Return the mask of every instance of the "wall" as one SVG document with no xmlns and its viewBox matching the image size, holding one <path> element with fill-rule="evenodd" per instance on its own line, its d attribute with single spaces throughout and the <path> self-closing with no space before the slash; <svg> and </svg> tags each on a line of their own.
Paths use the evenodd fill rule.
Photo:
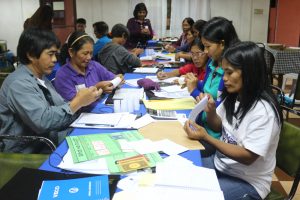
<svg viewBox="0 0 300 200">
<path fill-rule="evenodd" d="M 275 38 L 274 42 L 284 44 L 288 46 L 299 46 L 300 34 L 300 1 L 298 0 L 288 0 L 290 1 L 282 0 L 278 0 L 276 21 Z"/>
<path fill-rule="evenodd" d="M 16 49 L 18 42 L 19 37 L 21 33 L 23 30 L 23 24 L 26 19 L 32 15 L 39 6 L 39 0 L 30 0 L 32 1 L 24 0 L 1 0 L 0 3 L 1 12 L 0 23 L 1 30 L 0 33 L 0 39 L 3 39 L 7 41 L 7 48 L 16 53 Z"/>
<path fill-rule="evenodd" d="M 77 18 L 85 18 L 87 21 L 87 25 L 86 32 L 95 39 L 95 34 L 94 36 L 92 24 L 95 22 L 100 21 L 104 21 L 109 25 L 109 29 L 111 29 L 114 24 L 118 23 L 122 23 L 126 25 L 128 19 L 132 14 L 131 8 L 129 8 L 129 0 L 121 0 L 123 1 L 117 0 L 76 0 L 77 16 Z"/>
<path fill-rule="evenodd" d="M 267 42 L 267 34 L 269 6 L 269 0 L 211 0 L 211 16 L 223 16 L 232 20 L 236 28 L 239 35 L 242 40 L 250 40 L 263 42 Z M 87 33 L 95 39 L 93 32 L 92 25 L 94 22 L 103 20 L 107 22 L 111 28 L 114 24 L 119 23 L 127 24 L 128 18 L 132 17 L 132 13 L 133 9 L 130 5 L 131 0 L 76 0 L 77 13 L 77 17 L 84 17 L 87 21 Z M 15 52 L 18 40 L 19 37 L 23 29 L 23 23 L 26 18 L 32 15 L 39 6 L 39 0 L 1 0 L 0 3 L 1 12 L 0 25 L 1 29 L 0 34 L 0 39 L 4 39 L 7 40 L 8 48 Z M 254 9 L 262 9 L 263 13 L 258 15 L 254 14 Z M 299 1 L 297 0 L 288 0 L 291 1 Z M 151 21 L 151 16 L 149 15 Z"/>
<path fill-rule="evenodd" d="M 222 16 L 230 20 L 232 20 L 237 32 L 237 33 L 241 40 L 250 40 L 256 42 L 266 42 L 268 34 L 268 27 L 269 5 L 269 0 L 211 0 L 211 17 L 218 16 Z"/>
</svg>

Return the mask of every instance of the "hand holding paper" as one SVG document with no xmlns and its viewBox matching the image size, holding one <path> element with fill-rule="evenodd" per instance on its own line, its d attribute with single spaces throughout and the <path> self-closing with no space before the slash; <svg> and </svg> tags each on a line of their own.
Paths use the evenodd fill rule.
<svg viewBox="0 0 300 200">
<path fill-rule="evenodd" d="M 192 111 L 191 112 L 189 116 L 189 119 L 194 122 L 195 122 L 197 117 L 199 114 L 200 112 L 201 114 L 202 110 L 203 112 L 208 102 L 208 96 L 204 96 L 196 105 Z"/>
</svg>

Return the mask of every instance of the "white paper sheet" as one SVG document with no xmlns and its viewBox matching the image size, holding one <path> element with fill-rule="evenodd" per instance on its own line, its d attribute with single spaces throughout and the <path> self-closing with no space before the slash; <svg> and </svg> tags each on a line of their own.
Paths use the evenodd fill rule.
<svg viewBox="0 0 300 200">
<path fill-rule="evenodd" d="M 199 102 L 198 102 L 194 108 L 190 113 L 189 118 L 190 120 L 195 122 L 198 115 L 198 114 L 204 110 L 208 102 L 208 96 L 206 96 Z"/>
<path fill-rule="evenodd" d="M 71 152 L 69 149 L 58 166 L 59 168 L 71 171 L 84 173 L 97 174 L 109 174 L 109 172 L 107 164 L 105 159 L 103 158 L 97 159 L 79 163 L 74 164 L 73 161 L 72 157 Z"/>
<path fill-rule="evenodd" d="M 139 67 L 141 68 L 137 68 L 132 72 L 135 73 L 148 73 L 155 74 L 158 70 L 158 68 L 153 68 Z"/>
<path fill-rule="evenodd" d="M 108 129 L 114 129 L 118 128 L 129 129 L 134 129 L 132 126 L 132 125 L 135 120 L 136 116 L 135 114 L 125 113 L 117 113 L 102 114 L 104 117 L 108 117 L 113 116 L 112 118 L 107 118 L 105 122 L 109 124 L 103 124 L 101 120 L 101 123 L 100 123 L 94 119 L 93 120 L 93 115 L 95 115 L 96 116 L 100 114 L 91 113 L 87 113 L 90 114 L 87 119 L 85 119 L 79 123 L 77 122 L 79 118 L 73 122 L 70 126 L 72 127 L 83 128 L 89 128 Z M 114 120 L 114 115 L 112 114 L 114 114 L 117 116 L 122 115 L 117 123 L 118 124 L 113 124 Z M 92 118 L 90 122 L 89 119 L 89 118 Z"/>
<path fill-rule="evenodd" d="M 146 114 L 144 115 L 138 119 L 135 120 L 132 125 L 133 128 L 138 129 L 143 127 L 155 121 L 149 114 Z"/>
<path fill-rule="evenodd" d="M 134 87 L 139 87 L 137 83 L 137 81 L 140 79 L 128 79 L 124 82 L 127 84 Z"/>
<path fill-rule="evenodd" d="M 167 139 L 163 139 L 165 140 L 162 140 L 154 142 L 154 144 L 159 151 L 163 151 L 165 153 L 169 155 L 175 155 L 179 154 L 188 150 L 187 148 L 172 141 Z"/>
</svg>

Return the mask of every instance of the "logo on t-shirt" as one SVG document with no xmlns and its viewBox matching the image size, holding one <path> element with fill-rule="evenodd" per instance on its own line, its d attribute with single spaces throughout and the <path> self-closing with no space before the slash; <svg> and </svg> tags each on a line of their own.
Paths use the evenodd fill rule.
<svg viewBox="0 0 300 200">
<path fill-rule="evenodd" d="M 225 142 L 226 143 L 237 145 L 237 140 L 234 135 L 233 135 L 225 130 L 223 126 L 222 129 L 222 133 L 221 140 Z"/>
</svg>

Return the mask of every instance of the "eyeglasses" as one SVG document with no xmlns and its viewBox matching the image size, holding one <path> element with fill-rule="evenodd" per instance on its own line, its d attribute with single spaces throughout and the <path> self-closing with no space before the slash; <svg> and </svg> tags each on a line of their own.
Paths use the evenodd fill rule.
<svg viewBox="0 0 300 200">
<path fill-rule="evenodd" d="M 191 57 L 201 57 L 205 55 L 206 53 L 202 51 L 198 51 L 200 52 L 190 52 Z"/>
</svg>

